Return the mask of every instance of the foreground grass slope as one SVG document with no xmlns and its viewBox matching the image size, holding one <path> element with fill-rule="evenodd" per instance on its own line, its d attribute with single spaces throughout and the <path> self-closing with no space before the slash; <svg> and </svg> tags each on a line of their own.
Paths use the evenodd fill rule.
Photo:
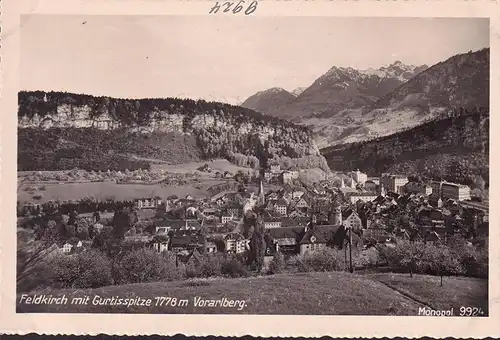
<svg viewBox="0 0 500 340">
<path fill-rule="evenodd" d="M 271 276 L 240 279 L 224 279 L 166 282 L 150 283 L 103 287 L 91 290 L 49 290 L 37 292 L 55 297 L 65 295 L 70 302 L 73 297 L 91 296 L 88 305 L 36 305 L 18 304 L 17 312 L 106 313 L 156 313 L 251 314 L 303 314 L 326 315 L 417 315 L 419 307 L 427 305 L 418 301 L 432 300 L 440 297 L 439 308 L 458 308 L 463 305 L 487 306 L 487 282 L 483 280 L 471 280 L 463 278 L 446 278 L 444 287 L 440 287 L 437 281 L 432 283 L 428 281 L 428 277 L 418 275 L 409 281 L 404 274 L 385 274 L 377 276 L 367 276 L 338 272 L 314 273 L 283 274 Z M 130 307 L 120 306 L 93 306 L 92 299 L 97 295 L 104 297 L 132 298 L 137 297 L 153 299 L 162 296 L 189 300 L 189 305 L 184 307 L 134 306 Z M 240 310 L 236 308 L 212 307 L 194 307 L 194 300 L 197 296 L 206 299 L 223 299 L 245 300 L 246 306 Z M 421 299 L 413 298 L 405 292 L 401 293 L 386 284 L 389 279 L 393 286 L 406 284 L 405 289 Z M 469 285 L 470 289 L 464 289 L 463 284 Z"/>
<path fill-rule="evenodd" d="M 483 279 L 462 277 L 445 277 L 443 283 L 443 287 L 440 286 L 440 277 L 425 275 L 417 275 L 412 278 L 407 275 L 387 273 L 385 274 L 373 274 L 367 276 L 375 280 L 381 282 L 403 294 L 432 308 L 438 310 L 454 308 L 454 315 L 460 314 L 459 307 L 465 307 L 480 308 L 486 315 L 488 312 L 488 287 L 487 280 Z"/>
</svg>

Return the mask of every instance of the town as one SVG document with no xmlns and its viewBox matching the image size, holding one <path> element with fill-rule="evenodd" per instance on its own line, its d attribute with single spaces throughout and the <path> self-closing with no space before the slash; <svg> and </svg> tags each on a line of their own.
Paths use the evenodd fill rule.
<svg viewBox="0 0 500 340">
<path fill-rule="evenodd" d="M 451 238 L 456 236 L 469 240 L 488 236 L 488 206 L 471 198 L 471 190 L 468 186 L 444 181 L 425 181 L 403 175 L 383 173 L 379 178 L 370 177 L 358 170 L 341 174 L 329 174 L 312 185 L 304 185 L 299 179 L 299 171 L 281 170 L 279 164 L 271 163 L 268 167 L 253 175 L 237 173 L 232 190 L 221 190 L 208 198 L 182 197 L 138 197 L 132 201 L 93 201 L 89 199 L 74 202 L 18 203 L 18 216 L 29 229 L 46 231 L 52 227 L 56 232 L 52 249 L 69 256 L 106 243 L 102 241 L 103 234 L 122 239 L 120 249 L 134 249 L 145 247 L 175 255 L 177 261 L 185 263 L 195 262 L 208 253 L 244 254 L 250 251 L 252 233 L 259 225 L 263 231 L 265 242 L 264 266 L 268 264 L 277 252 L 286 256 L 301 255 L 328 247 L 348 248 L 357 253 L 378 245 L 392 246 L 400 239 L 445 244 Z M 232 174 L 226 173 L 213 176 L 231 178 Z M 117 223 L 121 223 L 121 233 L 116 233 Z M 199 170 L 210 172 L 210 168 L 206 165 Z"/>
</svg>

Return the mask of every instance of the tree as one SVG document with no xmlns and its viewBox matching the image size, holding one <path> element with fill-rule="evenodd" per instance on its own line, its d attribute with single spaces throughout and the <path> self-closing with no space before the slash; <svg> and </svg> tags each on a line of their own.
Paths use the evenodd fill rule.
<svg viewBox="0 0 500 340">
<path fill-rule="evenodd" d="M 413 274 L 418 267 L 424 251 L 424 243 L 417 241 L 411 241 L 401 240 L 393 247 L 381 247 L 381 257 L 388 262 L 389 266 L 397 270 L 407 270 L 412 278 Z"/>
<path fill-rule="evenodd" d="M 130 229 L 133 224 L 133 219 L 132 212 L 128 212 L 127 210 L 122 208 L 115 211 L 112 224 L 113 226 L 113 236 L 118 240 L 123 240 L 126 232 Z"/>
<path fill-rule="evenodd" d="M 116 279 L 118 283 L 140 283 L 167 280 L 172 280 L 178 277 L 179 274 L 176 267 L 175 257 L 169 254 L 160 254 L 153 250 L 148 248 L 141 248 L 128 253 L 117 263 Z"/>
<path fill-rule="evenodd" d="M 259 215 L 256 221 L 255 228 L 251 237 L 250 246 L 250 250 L 248 258 L 249 264 L 255 263 L 257 267 L 257 271 L 260 272 L 262 269 L 264 264 L 264 260 L 266 245 L 264 234 L 264 229 L 262 219 Z"/>
<path fill-rule="evenodd" d="M 423 255 L 421 261 L 425 272 L 436 275 L 440 275 L 440 286 L 443 286 L 443 275 L 455 275 L 463 273 L 463 268 L 460 262 L 448 247 L 443 245 L 439 245 L 427 244 Z"/>
<path fill-rule="evenodd" d="M 269 271 L 271 274 L 275 274 L 280 273 L 284 270 L 285 263 L 283 254 L 280 252 L 276 252 L 273 257 L 269 265 Z"/>
<path fill-rule="evenodd" d="M 32 289 L 32 281 L 37 281 L 37 276 L 44 275 L 44 271 L 39 268 L 43 268 L 51 262 L 54 251 L 58 249 L 57 245 L 55 245 L 57 238 L 51 238 L 49 234 L 48 234 L 40 240 L 35 241 L 34 238 L 33 231 L 22 229 L 18 229 L 17 236 L 17 254 L 16 258 L 17 262 L 17 273 L 16 280 L 18 288 L 23 291 Z"/>
<path fill-rule="evenodd" d="M 110 260 L 101 252 L 97 250 L 88 250 L 73 256 L 60 255 L 51 263 L 50 270 L 50 280 L 51 286 L 59 288 L 97 288 L 112 283 Z"/>
</svg>

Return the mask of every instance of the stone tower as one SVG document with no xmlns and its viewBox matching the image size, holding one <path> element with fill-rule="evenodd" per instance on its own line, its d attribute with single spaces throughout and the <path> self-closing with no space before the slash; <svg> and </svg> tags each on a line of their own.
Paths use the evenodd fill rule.
<svg viewBox="0 0 500 340">
<path fill-rule="evenodd" d="M 331 221 L 330 221 L 332 225 L 342 225 L 342 212 L 341 207 L 340 200 L 338 196 L 337 196 L 332 200 L 331 215 Z"/>
</svg>

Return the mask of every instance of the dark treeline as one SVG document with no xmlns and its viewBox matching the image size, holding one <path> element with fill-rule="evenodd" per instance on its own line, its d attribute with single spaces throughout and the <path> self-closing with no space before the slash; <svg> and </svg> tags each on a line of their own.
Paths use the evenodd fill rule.
<svg viewBox="0 0 500 340">
<path fill-rule="evenodd" d="M 18 216 L 25 216 L 28 214 L 38 214 L 42 212 L 46 215 L 51 215 L 57 213 L 68 215 L 76 211 L 79 214 L 110 211 L 115 211 L 124 208 L 134 207 L 134 201 L 116 201 L 112 200 L 100 201 L 99 202 L 89 199 L 83 199 L 75 202 L 47 202 L 35 205 L 22 205 L 18 201 L 17 212 Z"/>
<path fill-rule="evenodd" d="M 469 109 L 460 108 L 448 114 L 446 118 L 440 117 L 402 132 L 372 140 L 335 146 L 323 149 L 322 152 L 332 168 L 346 170 L 353 167 L 357 167 L 371 174 L 376 175 L 386 171 L 400 171 L 410 174 L 417 174 L 427 178 L 438 178 L 465 183 L 477 175 L 482 176 L 488 183 L 489 173 L 488 161 L 489 143 L 489 110 L 485 108 Z"/>
</svg>

